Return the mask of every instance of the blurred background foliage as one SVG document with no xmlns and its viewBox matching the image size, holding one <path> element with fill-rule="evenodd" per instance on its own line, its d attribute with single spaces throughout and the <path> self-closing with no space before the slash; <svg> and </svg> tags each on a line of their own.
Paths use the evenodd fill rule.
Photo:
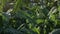
<svg viewBox="0 0 60 34">
<path fill-rule="evenodd" d="M 60 28 L 60 0 L 0 0 L 0 34 L 59 34 L 60 33 L 60 31 L 59 31 L 59 33 L 57 33 L 55 32 L 56 30 L 60 30 L 59 28 Z M 54 32 L 53 32 L 54 31 Z"/>
</svg>

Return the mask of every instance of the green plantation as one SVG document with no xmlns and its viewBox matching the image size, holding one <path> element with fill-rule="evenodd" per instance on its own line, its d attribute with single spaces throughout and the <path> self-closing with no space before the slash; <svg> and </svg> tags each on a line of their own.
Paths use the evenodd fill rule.
<svg viewBox="0 0 60 34">
<path fill-rule="evenodd" d="M 60 34 L 60 0 L 0 0 L 0 34 Z"/>
</svg>

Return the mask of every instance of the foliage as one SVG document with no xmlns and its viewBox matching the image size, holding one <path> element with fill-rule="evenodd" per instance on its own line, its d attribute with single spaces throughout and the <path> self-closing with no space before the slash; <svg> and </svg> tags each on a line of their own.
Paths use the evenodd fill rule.
<svg viewBox="0 0 60 34">
<path fill-rule="evenodd" d="M 58 0 L 0 0 L 0 34 L 50 34 L 48 33 L 52 32 L 52 30 L 60 28 L 60 1 Z"/>
</svg>

